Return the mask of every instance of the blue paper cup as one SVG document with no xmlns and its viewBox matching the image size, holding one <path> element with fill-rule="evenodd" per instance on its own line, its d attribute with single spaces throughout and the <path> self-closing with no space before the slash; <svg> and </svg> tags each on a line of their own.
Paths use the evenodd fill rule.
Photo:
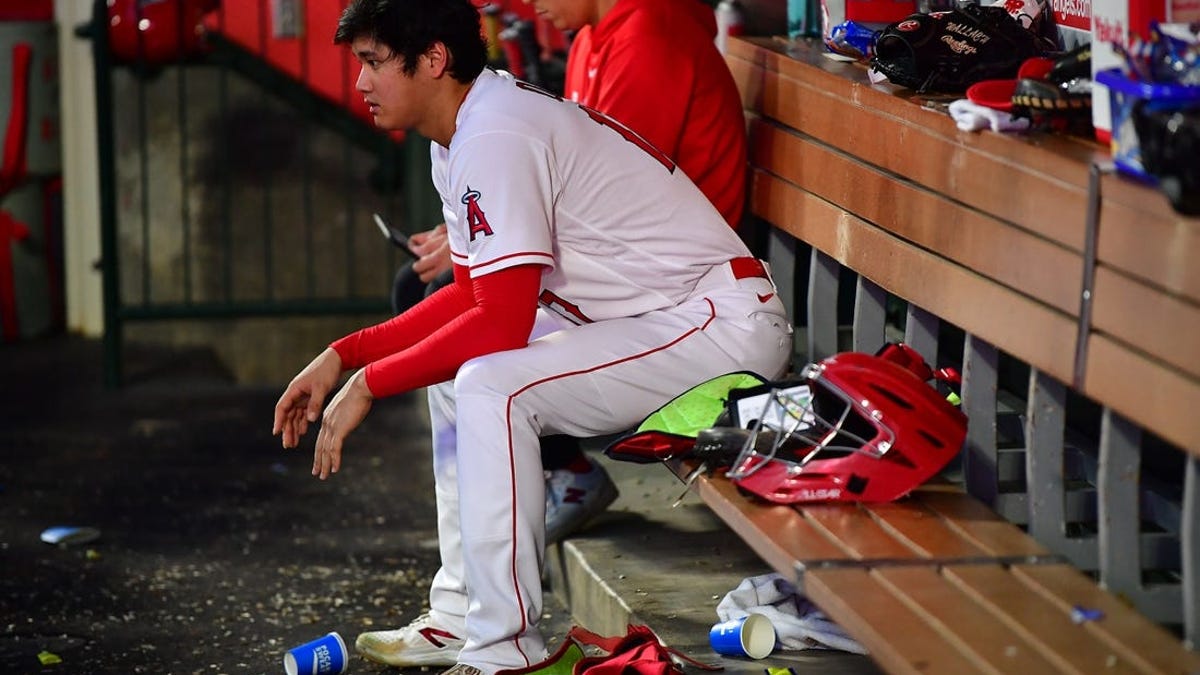
<svg viewBox="0 0 1200 675">
<path fill-rule="evenodd" d="M 719 654 L 730 656 L 760 659 L 769 655 L 775 647 L 776 635 L 773 625 L 766 616 L 759 614 L 748 614 L 747 616 L 718 623 L 711 628 L 709 637 L 712 648 Z"/>
<path fill-rule="evenodd" d="M 344 641 L 337 632 L 330 632 L 325 636 L 289 650 L 284 657 L 284 665 L 287 675 L 339 675 L 345 672 L 348 660 L 348 654 Z"/>
</svg>

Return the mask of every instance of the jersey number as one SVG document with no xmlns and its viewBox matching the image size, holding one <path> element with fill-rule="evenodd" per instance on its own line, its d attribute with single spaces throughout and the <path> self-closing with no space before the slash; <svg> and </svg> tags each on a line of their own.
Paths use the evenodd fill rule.
<svg viewBox="0 0 1200 675">
<path fill-rule="evenodd" d="M 627 141 L 635 145 L 661 164 L 667 169 L 669 173 L 674 173 L 676 165 L 667 155 L 633 131 L 611 118 L 602 113 L 581 104 L 577 104 L 592 120 L 615 131 Z M 550 97 L 561 102 L 563 98 L 536 86 L 517 79 L 516 84 L 520 88 Z"/>
</svg>

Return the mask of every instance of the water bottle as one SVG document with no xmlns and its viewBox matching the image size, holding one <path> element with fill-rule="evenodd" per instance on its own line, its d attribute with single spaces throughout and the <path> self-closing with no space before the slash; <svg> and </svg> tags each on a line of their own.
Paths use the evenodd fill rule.
<svg viewBox="0 0 1200 675">
<path fill-rule="evenodd" d="M 723 55 L 726 51 L 727 41 L 728 36 L 742 35 L 743 31 L 743 14 L 739 3 L 735 0 L 720 0 L 715 9 L 717 28 L 717 35 L 715 41 L 717 48 Z"/>
</svg>

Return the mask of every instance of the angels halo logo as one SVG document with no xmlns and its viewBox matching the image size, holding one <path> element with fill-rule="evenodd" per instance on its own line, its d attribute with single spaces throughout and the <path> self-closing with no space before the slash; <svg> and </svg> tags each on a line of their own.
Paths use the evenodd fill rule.
<svg viewBox="0 0 1200 675">
<path fill-rule="evenodd" d="M 468 185 L 467 192 L 461 197 L 461 202 L 467 206 L 467 222 L 469 230 L 470 240 L 474 241 L 477 235 L 490 236 L 493 232 L 484 212 L 478 203 L 481 196 L 481 192 L 471 189 Z"/>
</svg>

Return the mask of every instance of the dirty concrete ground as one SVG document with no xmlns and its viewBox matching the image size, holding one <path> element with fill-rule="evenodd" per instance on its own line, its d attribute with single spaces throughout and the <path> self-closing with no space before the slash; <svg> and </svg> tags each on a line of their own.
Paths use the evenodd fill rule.
<svg viewBox="0 0 1200 675">
<path fill-rule="evenodd" d="M 350 439 L 341 472 L 324 483 L 310 476 L 312 432 L 300 450 L 284 451 L 269 433 L 272 409 L 283 386 L 237 386 L 209 349 L 169 350 L 130 345 L 125 351 L 125 387 L 104 389 L 99 342 L 61 337 L 0 347 L 0 675 L 107 675 L 111 674 L 200 675 L 282 673 L 285 650 L 335 630 L 350 644 L 360 631 L 403 625 L 423 609 L 437 558 L 427 421 L 421 392 L 380 402 Z M 767 566 L 696 497 L 682 500 L 679 481 L 662 467 L 613 462 L 597 452 L 622 492 L 617 501 L 583 530 L 547 552 L 548 585 L 542 628 L 552 650 L 576 623 L 605 635 L 621 635 L 629 623 L 648 624 L 665 643 L 700 661 L 722 666 L 726 675 L 761 675 L 768 666 L 803 675 L 880 675 L 868 657 L 829 650 L 777 651 L 762 662 L 713 653 L 707 639 L 717 601 L 746 577 L 768 572 Z M 95 527 L 100 537 L 87 543 L 53 546 L 39 540 L 44 529 L 61 525 Z M 351 652 L 350 674 L 405 672 L 362 660 Z M 437 675 L 438 668 L 410 670 L 411 674 Z"/>
<path fill-rule="evenodd" d="M 187 674 L 280 673 L 285 650 L 336 630 L 351 644 L 358 632 L 403 624 L 422 609 L 437 557 L 426 420 L 406 396 L 380 403 L 353 437 L 340 473 L 325 483 L 310 476 L 312 433 L 300 450 L 284 451 L 270 434 L 272 409 L 282 387 L 237 387 L 208 352 L 173 352 L 127 346 L 126 386 L 111 391 L 102 385 L 101 344 L 80 338 L 57 337 L 0 347 L 0 672 L 7 674 Z M 42 543 L 39 533 L 56 525 L 93 527 L 101 534 L 95 541 L 67 546 Z M 353 673 L 401 672 L 353 658 Z M 548 597 L 549 626 L 569 621 Z"/>
</svg>

